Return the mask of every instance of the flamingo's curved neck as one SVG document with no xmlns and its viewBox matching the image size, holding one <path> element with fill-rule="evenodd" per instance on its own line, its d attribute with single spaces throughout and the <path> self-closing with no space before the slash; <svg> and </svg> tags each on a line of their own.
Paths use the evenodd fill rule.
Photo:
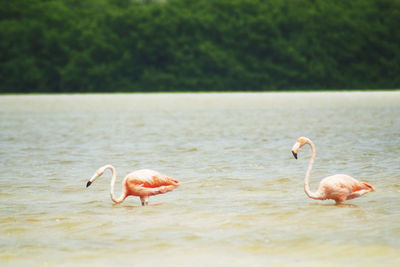
<svg viewBox="0 0 400 267">
<path fill-rule="evenodd" d="M 312 198 L 313 199 L 324 199 L 317 193 L 315 193 L 311 192 L 309 184 L 310 176 L 312 168 L 316 154 L 316 151 L 315 146 L 311 140 L 310 140 L 306 143 L 310 145 L 312 152 L 312 154 L 309 163 L 306 173 L 304 183 L 304 190 L 308 197 Z"/>
<path fill-rule="evenodd" d="M 116 180 L 116 172 L 115 168 L 111 165 L 108 165 L 104 168 L 106 169 L 110 169 L 112 173 L 111 183 L 110 188 L 110 192 L 112 201 L 118 204 L 118 203 L 122 203 L 125 198 L 126 198 L 125 190 L 124 186 L 122 189 L 122 193 L 120 197 L 120 198 L 117 199 L 114 194 L 114 187 Z"/>
</svg>

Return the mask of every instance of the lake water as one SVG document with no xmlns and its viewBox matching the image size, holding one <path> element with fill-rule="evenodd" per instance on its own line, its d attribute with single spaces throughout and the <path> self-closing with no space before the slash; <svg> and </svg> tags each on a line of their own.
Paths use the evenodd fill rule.
<svg viewBox="0 0 400 267">
<path fill-rule="evenodd" d="M 48 95 L 0 95 L 0 265 L 5 266 L 77 266 L 81 265 L 108 266 L 113 265 L 136 266 L 394 266 L 400 264 L 400 92 L 275 93 L 140 94 Z M 109 196 L 110 173 L 108 172 L 87 189 L 85 184 L 98 167 L 111 163 L 117 170 L 116 196 L 121 193 L 121 181 L 126 174 L 136 169 L 151 168 L 181 180 L 182 186 L 167 194 L 151 197 L 149 206 L 141 207 L 138 197 L 128 197 L 123 204 L 114 205 Z M 300 150 L 297 162 L 292 156 L 291 149 L 297 138 L 304 135 L 312 139 L 316 145 L 317 156 L 311 176 L 311 190 L 316 190 L 319 180 L 330 174 L 345 173 L 373 185 L 377 191 L 339 205 L 332 201 L 318 201 L 307 198 L 303 190 L 303 179 L 311 153 L 308 146 Z"/>
</svg>

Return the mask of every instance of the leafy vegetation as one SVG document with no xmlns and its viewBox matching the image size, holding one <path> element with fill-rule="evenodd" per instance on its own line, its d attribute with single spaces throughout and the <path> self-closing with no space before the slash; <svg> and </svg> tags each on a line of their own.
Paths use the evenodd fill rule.
<svg viewBox="0 0 400 267">
<path fill-rule="evenodd" d="M 220 90 L 239 91 L 325 89 L 377 89 L 400 88 L 400 2 L 396 0 L 355 0 L 351 1 L 299 0 L 276 0 L 272 1 L 252 0 L 169 0 L 165 1 L 105 0 L 0 0 L 0 92 L 106 92 L 119 91 L 216 91 Z"/>
</svg>

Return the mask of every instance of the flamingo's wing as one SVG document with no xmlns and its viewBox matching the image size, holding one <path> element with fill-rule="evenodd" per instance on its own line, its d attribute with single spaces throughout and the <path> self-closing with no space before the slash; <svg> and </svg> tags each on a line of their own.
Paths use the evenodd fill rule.
<svg viewBox="0 0 400 267">
<path fill-rule="evenodd" d="M 341 174 L 337 174 L 335 175 L 329 176 L 325 178 L 321 181 L 320 185 L 325 187 L 327 189 L 335 191 L 345 190 L 349 192 L 354 192 L 363 189 L 363 188 L 360 182 L 350 176 Z"/>
</svg>

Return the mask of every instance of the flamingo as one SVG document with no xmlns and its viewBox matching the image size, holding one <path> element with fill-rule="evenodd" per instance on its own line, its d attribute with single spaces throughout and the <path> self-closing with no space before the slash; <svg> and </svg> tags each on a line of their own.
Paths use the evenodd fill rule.
<svg viewBox="0 0 400 267">
<path fill-rule="evenodd" d="M 306 174 L 304 182 L 304 190 L 307 196 L 310 198 L 318 200 L 323 200 L 330 199 L 335 200 L 336 204 L 342 203 L 346 200 L 348 200 L 359 197 L 367 193 L 375 191 L 374 187 L 364 182 L 359 181 L 352 177 L 347 175 L 342 174 L 338 174 L 326 177 L 321 180 L 318 190 L 315 193 L 311 192 L 309 185 L 309 180 L 311 171 L 314 161 L 316 154 L 315 146 L 309 138 L 305 137 L 299 137 L 292 148 L 293 157 L 294 156 L 296 160 L 297 158 L 298 149 L 302 147 L 306 144 L 311 146 L 312 153 Z"/>
<path fill-rule="evenodd" d="M 121 196 L 117 199 L 114 194 L 114 186 L 116 179 L 116 172 L 115 168 L 111 165 L 105 165 L 97 170 L 91 179 L 87 182 L 86 187 L 89 187 L 98 177 L 102 176 L 107 169 L 110 169 L 112 173 L 111 184 L 110 192 L 112 201 L 118 204 L 123 202 L 125 198 L 131 195 L 140 197 L 142 206 L 148 205 L 148 197 L 154 195 L 166 193 L 176 188 L 181 183 L 176 179 L 172 178 L 153 170 L 148 169 L 138 170 L 128 174 L 124 179 L 122 183 L 122 192 Z"/>
</svg>

